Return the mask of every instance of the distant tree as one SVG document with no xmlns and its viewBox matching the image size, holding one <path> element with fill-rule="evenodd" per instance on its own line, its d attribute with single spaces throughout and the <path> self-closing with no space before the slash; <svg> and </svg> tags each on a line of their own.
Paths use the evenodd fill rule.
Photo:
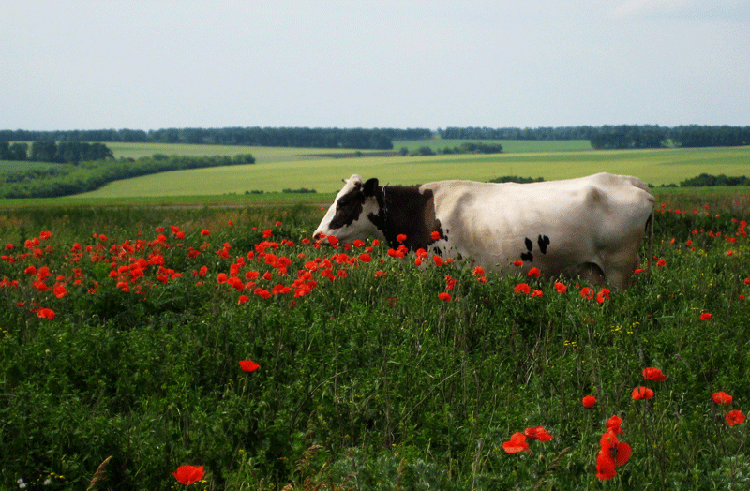
<svg viewBox="0 0 750 491">
<path fill-rule="evenodd" d="M 401 156 L 405 156 L 409 155 L 409 151 L 408 147 L 404 146 L 402 146 L 399 151 L 399 152 Z"/>
<path fill-rule="evenodd" d="M 8 141 L 0 141 L 0 160 L 9 160 L 10 153 L 9 150 L 9 145 Z"/>
<path fill-rule="evenodd" d="M 22 161 L 27 159 L 28 144 L 19 142 L 15 142 L 9 146 L 8 155 L 8 160 L 18 160 Z"/>
<path fill-rule="evenodd" d="M 57 151 L 57 144 L 53 141 L 36 141 L 31 144 L 31 147 L 29 159 L 33 161 L 53 162 Z"/>
</svg>

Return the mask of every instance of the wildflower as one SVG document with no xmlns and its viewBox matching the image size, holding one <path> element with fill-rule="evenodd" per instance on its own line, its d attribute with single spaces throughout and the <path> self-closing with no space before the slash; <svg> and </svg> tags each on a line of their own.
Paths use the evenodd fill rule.
<svg viewBox="0 0 750 491">
<path fill-rule="evenodd" d="M 730 395 L 723 392 L 720 392 L 712 394 L 712 398 L 715 403 L 718 404 L 728 405 L 732 403 L 733 399 L 734 398 Z"/>
<path fill-rule="evenodd" d="M 587 409 L 591 409 L 596 403 L 597 401 L 595 397 L 591 395 L 587 395 L 582 398 L 582 402 L 583 406 Z"/>
<path fill-rule="evenodd" d="M 666 380 L 666 375 L 662 373 L 660 369 L 653 367 L 643 368 L 642 374 L 644 379 L 653 380 L 659 382 Z"/>
<path fill-rule="evenodd" d="M 451 290 L 453 290 L 457 282 L 457 280 L 453 278 L 449 275 L 445 275 L 446 283 L 446 289 L 450 291 Z"/>
<path fill-rule="evenodd" d="M 531 292 L 531 296 L 534 297 L 542 297 L 543 295 L 543 291 L 541 290 L 532 290 Z"/>
<path fill-rule="evenodd" d="M 206 229 L 205 229 L 201 231 L 201 235 L 205 236 L 209 236 L 210 235 L 210 231 Z"/>
<path fill-rule="evenodd" d="M 443 261 L 441 257 L 436 255 L 434 255 L 433 258 L 435 265 L 439 267 L 443 265 Z"/>
<path fill-rule="evenodd" d="M 524 263 L 520 260 L 514 260 L 512 264 L 518 267 L 522 266 L 523 264 Z"/>
<path fill-rule="evenodd" d="M 588 287 L 583 287 L 580 292 L 581 296 L 582 297 L 586 299 L 593 299 L 594 293 L 593 289 L 592 289 Z"/>
<path fill-rule="evenodd" d="M 359 255 L 359 260 L 363 262 L 368 263 L 372 260 L 370 255 L 366 253 L 363 253 Z"/>
<path fill-rule="evenodd" d="M 485 275 L 485 271 L 484 270 L 481 266 L 476 266 L 478 267 L 475 267 L 472 273 L 473 275 L 478 276 L 483 276 Z"/>
<path fill-rule="evenodd" d="M 514 290 L 517 293 L 529 294 L 531 290 L 530 286 L 528 284 L 522 283 L 518 283 L 520 284 L 517 284 Z"/>
<path fill-rule="evenodd" d="M 175 478 L 178 482 L 183 484 L 188 485 L 201 481 L 203 478 L 203 466 L 198 467 L 187 465 L 178 467 L 176 471 L 172 473 Z"/>
<path fill-rule="evenodd" d="M 650 399 L 654 396 L 652 389 L 646 387 L 640 386 L 633 390 L 632 395 L 633 400 Z"/>
<path fill-rule="evenodd" d="M 488 280 L 486 276 L 482 276 L 478 278 L 477 277 L 477 281 L 481 283 L 486 285 L 488 282 Z"/>
<path fill-rule="evenodd" d="M 712 314 L 710 313 L 702 313 L 700 316 L 700 320 L 709 320 L 712 318 Z"/>
<path fill-rule="evenodd" d="M 441 235 L 439 231 L 436 230 L 431 232 L 430 236 L 433 241 L 436 241 L 440 239 L 441 237 Z"/>
<path fill-rule="evenodd" d="M 441 292 L 438 296 L 440 300 L 447 302 L 451 301 L 451 296 L 449 293 L 445 292 Z"/>
<path fill-rule="evenodd" d="M 564 293 L 567 291 L 567 287 L 562 283 L 558 282 L 555 282 L 554 286 L 558 293 Z"/>
<path fill-rule="evenodd" d="M 244 360 L 239 362 L 240 365 L 242 370 L 249 373 L 253 372 L 258 369 L 260 365 L 252 361 L 248 360 Z"/>
<path fill-rule="evenodd" d="M 332 235 L 329 235 L 326 237 L 330 245 L 335 247 L 338 243 L 338 239 L 337 237 Z"/>
<path fill-rule="evenodd" d="M 735 409 L 728 411 L 725 418 L 728 425 L 732 426 L 744 423 L 745 417 L 740 410 Z"/>
<path fill-rule="evenodd" d="M 538 278 L 539 277 L 541 273 L 539 269 L 535 267 L 533 267 L 529 270 L 528 275 L 529 276 L 536 277 Z"/>
<path fill-rule="evenodd" d="M 611 432 L 616 435 L 622 432 L 621 425 L 623 421 L 622 418 L 614 414 L 606 423 L 606 425 L 608 432 Z"/>
<path fill-rule="evenodd" d="M 396 238 L 397 242 L 400 244 L 407 240 L 407 236 L 404 234 L 398 234 Z"/>
<path fill-rule="evenodd" d="M 615 477 L 617 473 L 615 469 L 615 463 L 613 458 L 604 451 L 600 451 L 597 456 L 596 463 L 596 471 L 597 469 L 596 477 L 601 480 L 604 481 L 611 479 Z"/>
<path fill-rule="evenodd" d="M 519 453 L 525 451 L 530 452 L 528 443 L 526 441 L 526 437 L 524 434 L 517 432 L 511 436 L 510 440 L 502 443 L 503 450 L 507 453 Z"/>
<path fill-rule="evenodd" d="M 238 299 L 238 305 L 242 305 L 248 302 L 249 300 L 249 298 L 245 295 L 240 295 Z"/>
<path fill-rule="evenodd" d="M 41 319 L 54 319 L 55 317 L 55 313 L 52 309 L 48 308 L 40 308 L 37 312 L 37 317 Z"/>
<path fill-rule="evenodd" d="M 666 260 L 662 259 L 659 259 L 656 264 L 657 264 L 657 266 L 661 268 L 662 267 L 666 266 Z"/>
<path fill-rule="evenodd" d="M 547 441 L 552 439 L 554 437 L 550 434 L 549 434 L 545 427 L 541 426 L 534 427 L 528 428 L 523 432 L 525 436 L 531 439 L 536 439 L 542 441 Z"/>
<path fill-rule="evenodd" d="M 609 300 L 610 299 L 609 290 L 605 288 L 601 289 L 596 295 L 596 300 L 598 304 L 602 304 L 605 300 Z"/>
</svg>

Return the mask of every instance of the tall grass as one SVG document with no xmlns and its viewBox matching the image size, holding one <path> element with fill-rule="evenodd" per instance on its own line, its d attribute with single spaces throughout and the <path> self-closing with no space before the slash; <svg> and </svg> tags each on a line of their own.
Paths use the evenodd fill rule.
<svg viewBox="0 0 750 491">
<path fill-rule="evenodd" d="M 160 489 L 178 486 L 170 473 L 185 464 L 205 467 L 201 489 L 576 489 L 603 487 L 596 477 L 596 457 L 606 422 L 614 414 L 623 417 L 621 440 L 632 446 L 633 455 L 608 486 L 617 488 L 706 489 L 746 487 L 750 469 L 746 424 L 729 426 L 723 418 L 728 408 L 713 403 L 711 393 L 722 391 L 733 395 L 732 408 L 747 412 L 750 394 L 744 375 L 750 370 L 750 308 L 740 295 L 750 295 L 747 229 L 731 208 L 697 207 L 678 214 L 667 203 L 656 215 L 655 257 L 662 260 L 650 275 L 638 274 L 632 290 L 603 293 L 601 303 L 580 294 L 587 285 L 563 278 L 567 291 L 559 293 L 552 280 L 516 275 L 487 277 L 486 285 L 463 263 L 416 268 L 413 255 L 400 260 L 387 255 L 387 246 L 322 248 L 303 244 L 322 212 L 314 208 L 180 209 L 82 208 L 5 211 L 0 231 L 8 247 L 0 264 L 0 454 L 0 488 L 85 489 L 103 460 L 112 457 L 99 473 L 96 489 Z M 554 436 L 549 442 L 531 441 L 531 453 L 507 454 L 501 446 L 514 433 L 540 424 Z M 657 366 L 668 376 L 662 383 L 642 379 L 642 369 Z M 637 385 L 653 388 L 653 400 L 633 400 L 630 394 Z M 515 292 L 520 282 L 544 293 L 540 297 Z M 240 360 L 253 360 L 261 365 L 254 373 L 242 372 Z M 580 399 L 589 393 L 598 399 L 593 409 L 584 408 Z M 41 280 L 52 290 L 39 289 L 41 267 L 51 268 Z M 54 283 L 64 285 L 67 295 L 56 298 Z M 39 317 L 45 307 L 55 312 L 54 319 Z M 442 291 L 452 295 L 448 303 L 437 296 Z M 457 281 L 451 290 L 446 274 Z"/>
</svg>

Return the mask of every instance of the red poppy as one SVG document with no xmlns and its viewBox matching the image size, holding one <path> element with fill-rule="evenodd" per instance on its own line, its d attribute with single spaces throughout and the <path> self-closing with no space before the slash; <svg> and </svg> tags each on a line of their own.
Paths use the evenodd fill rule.
<svg viewBox="0 0 750 491">
<path fill-rule="evenodd" d="M 700 316 L 700 320 L 709 320 L 712 318 L 712 314 L 710 313 L 702 313 Z"/>
<path fill-rule="evenodd" d="M 650 399 L 654 396 L 652 389 L 646 387 L 640 386 L 633 390 L 632 395 L 633 400 Z"/>
<path fill-rule="evenodd" d="M 662 259 L 659 259 L 656 264 L 657 264 L 657 266 L 661 268 L 662 267 L 666 266 L 666 260 Z"/>
<path fill-rule="evenodd" d="M 554 285 L 556 289 L 559 293 L 564 293 L 567 291 L 567 287 L 562 283 L 558 282 L 557 281 Z"/>
<path fill-rule="evenodd" d="M 517 293 L 529 294 L 531 290 L 530 286 L 528 284 L 522 283 L 518 283 L 520 284 L 517 284 L 514 290 Z"/>
<path fill-rule="evenodd" d="M 583 406 L 587 409 L 591 409 L 596 403 L 597 401 L 595 397 L 591 395 L 587 395 L 583 397 L 582 402 Z"/>
<path fill-rule="evenodd" d="M 449 293 L 445 292 L 442 292 L 438 295 L 439 299 L 440 299 L 446 302 L 452 301 L 451 300 L 451 296 Z"/>
<path fill-rule="evenodd" d="M 176 471 L 172 473 L 175 478 L 178 482 L 183 484 L 188 485 L 201 481 L 203 478 L 203 466 L 198 467 L 187 465 L 178 467 Z"/>
<path fill-rule="evenodd" d="M 666 375 L 662 373 L 660 369 L 653 367 L 650 367 L 643 369 L 642 374 L 645 380 L 646 379 L 660 382 L 666 380 Z"/>
<path fill-rule="evenodd" d="M 440 232 L 436 230 L 437 231 L 432 231 L 430 235 L 432 240 L 435 241 L 439 240 L 441 237 Z"/>
<path fill-rule="evenodd" d="M 606 423 L 606 425 L 608 432 L 612 432 L 616 435 L 622 432 L 621 426 L 623 421 L 622 418 L 614 414 Z"/>
<path fill-rule="evenodd" d="M 723 392 L 717 392 L 719 393 L 714 393 L 712 396 L 713 401 L 717 404 L 720 404 L 727 405 L 731 404 L 733 400 L 732 396 Z"/>
<path fill-rule="evenodd" d="M 588 299 L 592 299 L 594 295 L 594 290 L 588 287 L 585 287 L 581 289 L 580 293 L 582 297 Z"/>
<path fill-rule="evenodd" d="M 488 280 L 486 276 L 482 276 L 476 279 L 482 284 L 487 284 L 488 282 Z"/>
<path fill-rule="evenodd" d="M 534 297 L 542 297 L 543 295 L 543 291 L 541 290 L 532 290 L 531 292 L 531 296 Z"/>
<path fill-rule="evenodd" d="M 542 441 L 547 441 L 552 439 L 554 437 L 550 434 L 549 434 L 545 427 L 541 426 L 534 427 L 528 428 L 523 432 L 525 436 L 531 439 L 536 439 Z"/>
<path fill-rule="evenodd" d="M 731 426 L 741 424 L 745 421 L 745 417 L 740 410 L 735 409 L 728 412 L 725 417 L 727 424 Z"/>
<path fill-rule="evenodd" d="M 404 234 L 398 234 L 396 238 L 397 242 L 400 244 L 407 240 L 407 236 Z"/>
<path fill-rule="evenodd" d="M 528 275 L 530 276 L 539 278 L 537 277 L 539 277 L 541 273 L 539 269 L 535 267 L 533 267 L 529 270 Z"/>
<path fill-rule="evenodd" d="M 514 262 L 513 260 L 513 265 L 519 267 L 523 265 L 523 262 L 520 260 L 515 260 Z"/>
<path fill-rule="evenodd" d="M 484 270 L 481 266 L 476 266 L 478 267 L 475 267 L 472 274 L 476 276 L 483 276 L 485 275 L 485 271 Z"/>
<path fill-rule="evenodd" d="M 603 481 L 609 480 L 615 477 L 617 473 L 615 469 L 615 460 L 605 451 L 603 450 L 598 453 L 596 463 L 596 471 L 597 469 L 596 477 Z"/>
<path fill-rule="evenodd" d="M 436 255 L 434 255 L 433 258 L 433 260 L 436 266 L 438 266 L 438 267 L 443 265 L 443 261 L 441 257 Z"/>
<path fill-rule="evenodd" d="M 239 362 L 240 365 L 243 371 L 250 373 L 256 370 L 260 367 L 260 365 L 252 361 L 248 360 L 244 360 Z"/>
<path fill-rule="evenodd" d="M 201 231 L 201 235 L 206 236 L 210 235 L 210 231 L 206 229 L 205 229 Z"/>
<path fill-rule="evenodd" d="M 330 245 L 335 247 L 338 243 L 338 239 L 337 237 L 332 235 L 329 235 L 326 237 Z"/>
<path fill-rule="evenodd" d="M 526 441 L 526 437 L 524 434 L 517 432 L 511 436 L 510 440 L 502 443 L 503 450 L 507 453 L 519 453 L 525 451 L 530 452 L 529 446 Z"/>
<path fill-rule="evenodd" d="M 238 305 L 242 305 L 248 302 L 249 300 L 248 296 L 242 295 L 238 298 Z"/>
<path fill-rule="evenodd" d="M 41 319 L 54 319 L 55 317 L 55 313 L 52 309 L 48 308 L 40 308 L 37 312 L 37 317 Z"/>
</svg>

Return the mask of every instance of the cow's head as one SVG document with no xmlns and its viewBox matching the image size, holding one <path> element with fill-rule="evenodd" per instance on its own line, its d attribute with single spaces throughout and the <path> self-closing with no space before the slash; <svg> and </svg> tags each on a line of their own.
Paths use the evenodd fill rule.
<svg viewBox="0 0 750 491">
<path fill-rule="evenodd" d="M 327 236 L 334 236 L 343 242 L 351 242 L 358 239 L 363 240 L 373 236 L 382 240 L 384 236 L 376 225 L 380 211 L 381 205 L 378 194 L 378 180 L 373 178 L 364 183 L 359 175 L 354 174 L 348 179 L 343 179 L 345 185 L 338 193 L 335 201 L 329 208 L 321 223 L 312 236 L 317 243 L 328 243 Z"/>
</svg>

